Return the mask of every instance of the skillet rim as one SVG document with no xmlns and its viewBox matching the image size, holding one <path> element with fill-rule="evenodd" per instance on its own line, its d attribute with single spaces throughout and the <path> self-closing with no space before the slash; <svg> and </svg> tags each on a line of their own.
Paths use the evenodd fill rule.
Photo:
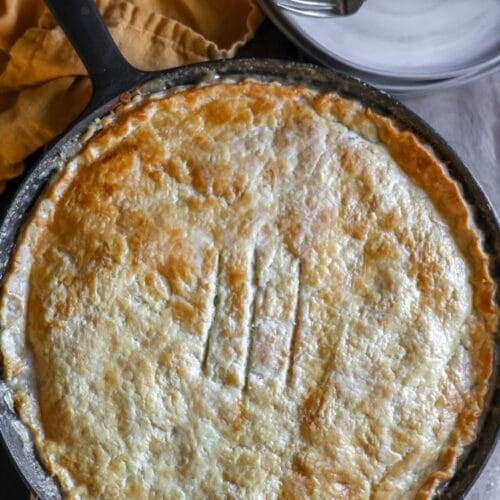
<svg viewBox="0 0 500 500">
<path fill-rule="evenodd" d="M 65 133 L 46 147 L 43 153 L 21 177 L 9 185 L 0 202 L 0 281 L 5 277 L 18 233 L 29 215 L 33 205 L 52 176 L 75 152 L 80 135 L 86 131 L 93 121 L 110 113 L 127 95 L 147 86 L 145 94 L 184 85 L 191 85 L 218 78 L 253 78 L 266 81 L 276 81 L 291 85 L 305 85 L 316 89 L 336 92 L 345 97 L 356 100 L 393 120 L 400 128 L 412 131 L 423 144 L 431 146 L 436 156 L 445 166 L 450 176 L 459 184 L 462 194 L 470 209 L 471 216 L 483 237 L 484 250 L 490 256 L 490 272 L 497 285 L 496 301 L 500 304 L 500 222 L 487 197 L 470 171 L 444 139 L 428 124 L 394 98 L 357 79 L 317 65 L 270 59 L 251 58 L 205 62 L 146 74 L 140 86 L 132 85 L 126 93 L 117 95 L 95 109 L 87 108 Z M 477 437 L 451 479 L 436 493 L 439 498 L 463 498 L 479 476 L 493 451 L 500 436 L 500 381 L 498 375 L 500 360 L 500 343 L 498 334 L 495 340 L 495 360 L 489 393 L 489 399 L 482 417 Z M 57 483 L 47 475 L 31 446 L 21 439 L 15 426 L 23 425 L 7 401 L 5 383 L 0 380 L 0 428 L 1 440 L 17 470 L 30 490 L 40 499 L 59 498 Z"/>
</svg>

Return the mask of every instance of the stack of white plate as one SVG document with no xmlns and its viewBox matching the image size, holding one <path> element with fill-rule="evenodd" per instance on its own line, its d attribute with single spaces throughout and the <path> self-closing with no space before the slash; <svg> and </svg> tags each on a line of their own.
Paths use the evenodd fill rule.
<svg viewBox="0 0 500 500">
<path fill-rule="evenodd" d="M 367 0 L 356 14 L 348 17 L 320 18 L 305 17 L 290 13 L 278 7 L 277 0 L 260 0 L 264 10 L 274 23 L 297 45 L 316 59 L 331 67 L 346 72 L 393 94 L 406 95 L 421 94 L 462 84 L 490 74 L 500 69 L 500 0 Z"/>
</svg>

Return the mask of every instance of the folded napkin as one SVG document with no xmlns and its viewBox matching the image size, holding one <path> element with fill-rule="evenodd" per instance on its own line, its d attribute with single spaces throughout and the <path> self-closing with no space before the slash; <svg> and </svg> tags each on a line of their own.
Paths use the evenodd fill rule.
<svg viewBox="0 0 500 500">
<path fill-rule="evenodd" d="M 5 181 L 22 173 L 24 158 L 57 135 L 81 112 L 90 98 L 91 85 L 85 69 L 59 27 L 41 0 L 0 0 L 0 192 L 5 186 Z M 124 55 L 132 65 L 145 70 L 161 69 L 210 59 L 231 57 L 247 41 L 253 36 L 262 19 L 255 0 L 96 0 L 98 7 L 114 39 Z"/>
</svg>

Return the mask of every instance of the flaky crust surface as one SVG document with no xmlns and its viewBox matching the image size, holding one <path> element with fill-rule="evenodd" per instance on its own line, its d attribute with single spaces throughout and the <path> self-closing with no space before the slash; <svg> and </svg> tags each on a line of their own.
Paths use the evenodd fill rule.
<svg viewBox="0 0 500 500">
<path fill-rule="evenodd" d="M 69 497 L 268 498 L 425 498 L 452 475 L 462 448 L 473 440 L 491 374 L 496 313 L 488 264 L 459 191 L 435 156 L 410 133 L 398 130 L 390 120 L 341 97 L 296 87 L 249 82 L 189 89 L 120 114 L 114 123 L 89 141 L 79 156 L 72 160 L 42 198 L 21 237 L 1 299 L 2 349 L 6 378 L 16 383 L 16 402 L 22 419 L 32 428 L 40 458 Z M 37 394 L 35 398 L 20 383 L 35 366 Z M 27 363 L 27 345 L 35 363 Z"/>
</svg>

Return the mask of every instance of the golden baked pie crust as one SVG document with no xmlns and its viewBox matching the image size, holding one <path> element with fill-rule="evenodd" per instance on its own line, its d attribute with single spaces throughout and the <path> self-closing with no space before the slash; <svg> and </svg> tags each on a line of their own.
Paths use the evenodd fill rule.
<svg viewBox="0 0 500 500">
<path fill-rule="evenodd" d="M 59 230 L 53 221 L 54 214 L 70 199 L 97 212 L 105 206 L 104 200 L 119 191 L 125 169 L 140 168 L 147 159 L 132 167 L 114 163 L 113 154 L 117 149 L 127 161 L 136 154 L 132 146 L 119 150 L 123 142 L 156 114 L 166 116 L 165 128 L 175 126 L 175 121 L 203 108 L 203 120 L 188 124 L 197 147 L 218 148 L 203 141 L 217 130 L 265 122 L 271 128 L 279 106 L 288 106 L 289 110 L 281 113 L 282 129 L 290 122 L 324 120 L 337 122 L 364 139 L 363 148 L 369 148 L 371 144 L 382 144 L 409 179 L 426 193 L 447 225 L 469 269 L 472 294 L 472 307 L 469 317 L 470 357 L 473 361 L 474 391 L 462 401 L 453 429 L 438 459 L 428 463 L 429 470 L 412 485 L 411 493 L 417 498 L 426 498 L 432 495 L 438 485 L 451 477 L 463 448 L 474 439 L 478 421 L 483 409 L 493 362 L 493 339 L 497 318 L 497 310 L 494 301 L 495 287 L 488 270 L 488 258 L 482 251 L 480 238 L 471 226 L 468 209 L 458 187 L 432 152 L 410 132 L 399 130 L 392 121 L 354 102 L 333 94 L 322 94 L 303 88 L 253 82 L 225 83 L 183 90 L 162 100 L 143 102 L 133 109 L 119 113 L 114 123 L 88 142 L 77 160 L 62 172 L 46 191 L 22 233 L 4 287 L 1 306 L 3 363 L 6 380 L 15 381 L 27 366 L 22 349 L 28 306 L 42 308 L 30 295 L 30 268 L 40 255 L 47 251 L 46 235 Z M 252 203 L 244 197 L 254 165 L 248 160 L 247 171 L 232 172 L 230 163 L 223 163 L 208 184 L 201 169 L 175 160 L 162 164 L 152 147 L 149 162 L 161 164 L 162 172 L 148 170 L 146 180 L 154 185 L 165 172 L 178 183 L 192 185 L 206 196 L 201 202 L 193 193 L 190 205 L 204 204 L 203 210 L 216 210 L 212 206 Z M 41 428 L 36 401 L 21 388 L 16 393 L 16 406 L 24 422 L 32 429 L 37 450 L 49 473 L 57 477 L 65 494 L 86 496 L 90 490 L 80 490 L 79 464 L 66 460 L 64 450 L 71 442 L 58 443 L 54 433 L 62 410 L 46 406 L 43 411 Z M 315 491 L 315 475 L 305 459 L 294 458 L 289 474 L 277 491 L 282 497 L 321 496 L 327 494 L 323 482 L 327 476 L 324 472 Z M 310 425 L 305 434 L 318 431 L 311 422 L 324 403 L 323 386 L 317 386 L 301 399 L 299 420 L 302 426 Z M 161 270 L 172 288 L 179 285 L 178 294 L 184 293 L 181 289 L 191 278 L 187 262 L 172 255 Z M 293 225 L 293 217 L 281 219 L 280 228 L 292 254 L 300 255 L 304 248 L 299 245 L 302 229 Z M 79 169 L 94 163 L 101 168 L 108 159 L 111 171 L 105 171 L 104 178 L 94 177 L 98 185 L 93 193 L 78 175 Z M 423 294 L 432 289 L 433 262 L 416 262 L 412 272 Z M 178 300 L 172 313 L 191 328 L 200 323 L 200 313 Z M 397 236 L 402 250 L 411 253 L 414 249 L 407 233 L 394 226 L 388 212 L 387 219 L 378 221 Z M 243 271 L 234 266 L 227 274 L 228 286 L 241 287 L 241 295 L 235 294 L 234 300 L 246 300 Z M 241 371 L 233 372 L 229 370 L 212 376 L 228 386 L 245 390 L 247 382 L 239 378 Z M 280 158 L 264 167 L 272 185 L 275 177 L 290 175 Z M 357 241 L 366 237 L 366 223 L 349 221 L 348 233 Z M 299 306 L 288 296 L 280 296 L 283 318 L 288 318 Z M 338 497 L 366 496 L 368 491 L 345 484 L 345 490 L 338 489 Z M 142 258 L 148 260 L 159 247 L 147 248 L 147 234 L 143 234 L 146 242 L 134 241 Z M 207 250 L 203 262 L 199 262 L 199 276 L 213 268 L 215 257 Z M 346 146 L 343 168 L 350 168 L 353 178 L 360 173 Z M 394 477 L 414 465 L 403 457 L 390 472 Z M 326 208 L 317 230 L 322 231 L 332 221 Z M 120 260 L 122 241 L 110 241 L 109 255 L 116 251 Z M 179 253 L 193 251 L 182 244 L 182 230 L 175 238 Z M 380 489 L 374 495 L 394 494 L 394 484 L 387 479 L 388 490 Z M 145 494 L 140 485 L 132 485 L 129 494 Z M 148 132 L 139 137 L 146 149 L 151 136 Z M 244 233 L 254 221 L 250 216 L 246 225 L 238 219 Z M 210 283 L 199 281 L 197 286 L 209 293 Z M 234 314 L 252 314 L 235 304 Z M 68 276 L 61 274 L 61 279 L 68 278 L 61 288 L 73 286 Z M 285 255 L 283 262 L 295 267 L 294 260 Z M 96 257 L 100 249 L 84 247 Z M 58 321 L 65 311 L 51 312 Z M 281 375 L 286 371 L 278 362 L 276 372 Z M 277 147 L 288 147 L 283 135 Z M 376 453 L 367 442 L 366 453 Z M 284 276 L 285 270 L 280 268 L 275 276 Z M 331 477 L 341 485 L 334 470 Z M 343 130 L 338 133 L 347 138 L 348 133 Z M 89 238 L 83 245 L 92 244 Z M 390 247 L 381 250 L 390 253 Z"/>
</svg>

